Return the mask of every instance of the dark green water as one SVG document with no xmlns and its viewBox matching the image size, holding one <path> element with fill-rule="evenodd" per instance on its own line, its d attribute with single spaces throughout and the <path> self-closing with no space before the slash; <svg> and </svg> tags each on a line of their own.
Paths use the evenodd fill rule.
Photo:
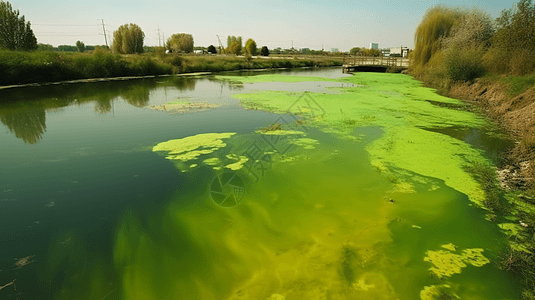
<svg viewBox="0 0 535 300">
<path fill-rule="evenodd" d="M 4 126 L 0 133 L 0 287 L 16 279 L 15 284 L 0 290 L 1 299 L 420 299 L 426 287 L 440 287 L 465 299 L 517 299 L 520 284 L 508 274 L 495 268 L 496 255 L 505 247 L 505 238 L 496 225 L 485 220 L 485 212 L 473 206 L 467 196 L 446 185 L 442 180 L 411 173 L 408 191 L 372 166 L 366 147 L 384 135 L 381 126 L 358 127 L 351 133 L 358 141 L 327 133 L 324 128 L 306 127 L 306 137 L 318 141 L 311 149 L 301 144 L 292 146 L 283 156 L 268 156 L 269 166 L 264 170 L 215 170 L 206 163 L 185 172 L 162 154 L 151 151 L 156 144 L 206 133 L 236 133 L 220 151 L 225 155 L 240 154 L 261 137 L 255 131 L 278 120 L 279 114 L 243 109 L 231 94 L 259 91 L 331 92 L 328 88 L 349 88 L 357 86 L 349 83 L 312 81 L 295 83 L 265 82 L 240 85 L 209 78 L 166 78 L 51 86 L 0 91 L 0 120 Z M 212 202 L 213 179 L 224 172 L 238 174 L 243 193 L 237 206 L 221 207 Z M 464 130 L 460 137 L 454 129 L 428 130 L 455 137 L 486 151 L 488 157 L 493 158 L 504 142 L 478 129 Z M 149 108 L 176 100 L 221 105 L 214 109 L 174 114 Z M 431 271 L 433 264 L 425 259 L 436 252 L 452 265 L 465 264 L 458 271 L 441 277 Z M 344 76 L 339 68 L 322 70 L 285 72 L 286 75 L 338 78 Z M 471 265 L 461 254 L 468 249 L 481 249 L 488 262 L 479 266 Z M 28 257 L 27 264 L 16 264 L 18 259 Z M 454 244 L 458 250 L 447 250 L 447 244 Z"/>
</svg>

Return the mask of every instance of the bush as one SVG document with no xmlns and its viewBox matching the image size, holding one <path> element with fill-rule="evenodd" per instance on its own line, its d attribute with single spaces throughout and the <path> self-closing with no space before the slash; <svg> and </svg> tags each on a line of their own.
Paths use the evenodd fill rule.
<svg viewBox="0 0 535 300">
<path fill-rule="evenodd" d="M 452 47 L 445 52 L 444 64 L 449 78 L 454 81 L 471 81 L 485 74 L 485 69 L 482 62 L 484 51 L 482 48 L 460 49 L 456 47 Z"/>
<path fill-rule="evenodd" d="M 266 46 L 264 46 L 262 47 L 260 52 L 262 56 L 269 56 L 270 53 L 268 47 Z"/>
</svg>

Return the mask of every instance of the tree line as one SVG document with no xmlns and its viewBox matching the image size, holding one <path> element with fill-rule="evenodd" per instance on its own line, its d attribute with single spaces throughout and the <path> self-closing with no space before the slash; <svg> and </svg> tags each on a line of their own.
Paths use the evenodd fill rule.
<svg viewBox="0 0 535 300">
<path fill-rule="evenodd" d="M 427 11 L 417 29 L 415 36 L 415 47 L 411 55 L 411 67 L 415 75 L 419 75 L 429 79 L 443 82 L 444 78 L 449 81 L 469 81 L 482 76 L 488 72 L 497 74 L 520 75 L 526 75 L 535 72 L 535 7 L 531 0 L 521 0 L 511 8 L 503 10 L 498 18 L 494 20 L 486 13 L 481 10 L 441 6 L 435 6 Z"/>
</svg>

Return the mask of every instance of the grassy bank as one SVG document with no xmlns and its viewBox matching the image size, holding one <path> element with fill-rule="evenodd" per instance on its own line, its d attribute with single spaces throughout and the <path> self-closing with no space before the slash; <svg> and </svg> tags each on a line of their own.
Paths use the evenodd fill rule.
<svg viewBox="0 0 535 300">
<path fill-rule="evenodd" d="M 192 72 L 215 72 L 245 69 L 258 69 L 335 66 L 342 65 L 342 59 L 334 57 L 279 57 L 261 58 L 209 55 L 187 55 L 147 53 L 140 55 L 120 55 L 101 50 L 94 53 L 40 52 L 30 52 L 0 51 L 0 85 L 7 85 L 31 83 L 52 82 L 77 79 L 100 78 L 173 74 Z"/>
</svg>

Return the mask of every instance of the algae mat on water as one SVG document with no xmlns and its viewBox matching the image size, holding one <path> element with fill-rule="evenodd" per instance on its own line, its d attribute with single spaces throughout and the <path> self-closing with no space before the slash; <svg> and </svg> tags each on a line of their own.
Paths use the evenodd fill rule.
<svg viewBox="0 0 535 300">
<path fill-rule="evenodd" d="M 351 87 L 330 88 L 337 93 L 301 93 L 282 91 L 263 91 L 234 95 L 245 108 L 295 114 L 303 118 L 289 125 L 271 126 L 248 133 L 204 133 L 156 144 L 153 151 L 162 153 L 182 171 L 185 183 L 170 199 L 169 204 L 146 217 L 140 212 L 126 212 L 116 231 L 113 261 L 121 277 L 120 289 L 124 299 L 416 299 L 435 299 L 457 295 L 464 299 L 506 299 L 515 294 L 505 275 L 490 263 L 496 250 L 490 223 L 468 206 L 466 194 L 473 202 L 481 201 L 483 194 L 478 185 L 464 169 L 465 165 L 485 159 L 482 153 L 464 142 L 424 129 L 455 126 L 486 127 L 485 120 L 469 112 L 448 109 L 432 103 L 462 104 L 455 100 L 439 96 L 407 76 L 395 74 L 364 74 L 335 80 L 358 85 Z M 230 208 L 218 206 L 210 200 L 207 179 L 222 171 L 233 172 L 248 179 L 247 192 L 239 204 Z M 250 145 L 263 138 L 278 139 L 282 137 L 293 149 L 281 154 L 274 150 L 261 153 L 272 158 L 273 167 L 257 182 L 246 173 L 256 161 L 244 154 Z M 333 81 L 319 77 L 294 77 L 271 75 L 230 78 L 244 83 L 272 82 Z M 306 103 L 294 102 L 306 98 Z"/>
<path fill-rule="evenodd" d="M 341 78 L 335 80 L 360 85 L 356 87 L 332 88 L 341 94 L 307 93 L 326 113 L 312 119 L 312 124 L 330 131 L 334 131 L 344 137 L 348 137 L 353 128 L 367 126 L 381 126 L 385 132 L 381 138 L 367 148 L 373 163 L 379 171 L 387 173 L 394 180 L 404 180 L 404 174 L 395 173 L 394 168 L 399 168 L 446 181 L 447 185 L 469 196 L 470 200 L 480 205 L 484 198 L 484 194 L 479 185 L 463 168 L 469 164 L 486 160 L 480 151 L 465 143 L 448 136 L 427 131 L 426 128 L 441 128 L 454 126 L 467 127 L 482 127 L 487 125 L 483 118 L 471 112 L 450 109 L 431 103 L 442 103 L 464 105 L 461 101 L 437 95 L 433 89 L 422 87 L 421 83 L 406 75 L 394 74 L 361 73 L 350 77 Z M 279 91 L 260 91 L 258 92 L 232 95 L 247 109 L 260 109 L 277 113 L 288 113 L 305 116 L 314 112 L 307 111 L 296 105 L 288 112 L 289 107 L 300 97 L 300 93 Z M 235 79 L 247 83 L 274 81 L 286 82 L 311 81 L 333 81 L 334 79 L 315 77 L 298 77 L 274 75 L 261 75 L 263 76 L 242 77 Z"/>
</svg>

